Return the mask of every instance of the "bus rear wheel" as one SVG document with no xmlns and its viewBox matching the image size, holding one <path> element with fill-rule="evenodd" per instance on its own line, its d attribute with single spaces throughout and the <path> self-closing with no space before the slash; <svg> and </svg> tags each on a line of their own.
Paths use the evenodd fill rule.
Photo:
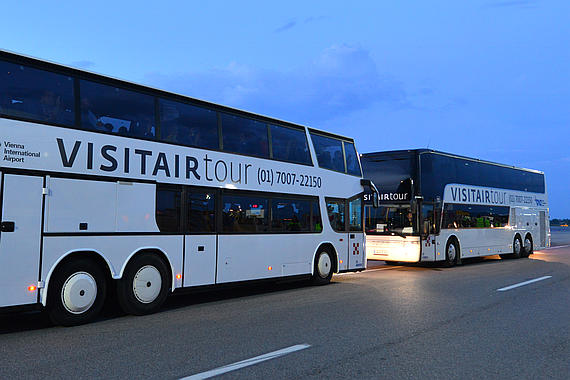
<svg viewBox="0 0 570 380">
<path fill-rule="evenodd" d="M 312 279 L 312 283 L 316 285 L 321 285 L 328 284 L 332 278 L 333 272 L 333 255 L 326 249 L 321 249 L 318 253 L 315 259 L 315 263 L 314 272 Z"/>
<path fill-rule="evenodd" d="M 63 263 L 61 267 L 57 269 L 48 291 L 47 307 L 49 316 L 52 322 L 57 325 L 72 326 L 83 324 L 92 321 L 99 313 L 103 307 L 106 293 L 106 279 L 103 271 L 97 264 L 86 258 L 79 258 Z"/>
<path fill-rule="evenodd" d="M 458 259 L 459 253 L 458 245 L 456 241 L 452 239 L 450 239 L 447 244 L 446 247 L 446 256 L 444 264 L 447 267 L 452 267 L 456 265 Z"/>
<path fill-rule="evenodd" d="M 168 296 L 169 290 L 169 272 L 167 266 L 163 260 L 155 254 L 149 253 L 143 253 L 133 258 L 126 268 L 122 278 L 117 282 L 117 299 L 120 306 L 124 312 L 135 315 L 141 315 L 150 314 L 158 311 Z"/>
<path fill-rule="evenodd" d="M 533 252 L 533 243 L 532 238 L 530 235 L 526 235 L 525 238 L 521 256 L 522 257 L 526 258 L 530 256 Z"/>
</svg>

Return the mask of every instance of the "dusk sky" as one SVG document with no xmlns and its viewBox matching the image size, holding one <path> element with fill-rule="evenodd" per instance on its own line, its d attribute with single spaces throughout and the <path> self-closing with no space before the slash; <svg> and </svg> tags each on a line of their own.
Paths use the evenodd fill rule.
<svg viewBox="0 0 570 380">
<path fill-rule="evenodd" d="M 8 2 L 3 5 L 0 48 L 206 100 L 353 137 L 360 153 L 375 151 L 426 147 L 546 172 L 551 218 L 570 218 L 570 0 L 391 1 L 292 1 L 282 2 L 242 1 L 164 1 L 151 5 L 138 1 L 49 1 Z"/>
</svg>

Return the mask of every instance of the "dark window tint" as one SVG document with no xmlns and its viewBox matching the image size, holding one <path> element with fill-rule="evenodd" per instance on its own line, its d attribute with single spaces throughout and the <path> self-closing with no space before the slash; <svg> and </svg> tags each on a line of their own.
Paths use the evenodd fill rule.
<svg viewBox="0 0 570 380">
<path fill-rule="evenodd" d="M 394 233 L 403 234 L 411 234 L 416 232 L 414 215 L 409 204 L 405 205 L 397 205 L 384 205 L 377 208 L 366 206 L 366 217 L 365 221 L 366 229 L 366 233 L 371 234 L 390 234 Z"/>
<path fill-rule="evenodd" d="M 349 174 L 361 176 L 361 170 L 354 144 L 347 142 L 343 142 L 345 151 L 347 172 Z"/>
<path fill-rule="evenodd" d="M 333 229 L 338 232 L 346 232 L 345 219 L 345 201 L 341 200 L 327 200 L 327 210 L 330 223 Z"/>
<path fill-rule="evenodd" d="M 271 125 L 270 128 L 271 134 L 273 158 L 280 160 L 288 161 L 298 163 L 311 164 L 311 159 L 309 151 L 305 132 L 301 130 Z"/>
<path fill-rule="evenodd" d="M 75 120 L 74 105 L 73 78 L 19 65 L 0 61 L 0 114 L 34 120 L 42 122 L 72 126 Z"/>
<path fill-rule="evenodd" d="M 383 156 L 375 157 L 375 154 L 365 155 L 361 157 L 363 173 L 364 177 L 370 179 L 381 189 L 382 193 L 400 193 L 409 192 L 410 179 L 415 177 L 414 169 L 415 161 L 412 155 L 408 153 L 407 157 L 399 157 L 395 158 Z M 411 197 L 405 199 L 409 201 Z"/>
<path fill-rule="evenodd" d="M 187 104 L 160 99 L 161 131 L 161 139 L 170 142 L 210 149 L 219 149 L 219 141 L 217 117 L 217 113 L 211 110 Z"/>
<path fill-rule="evenodd" d="M 222 206 L 223 232 L 252 233 L 267 232 L 269 228 L 268 217 L 268 199 L 256 196 L 236 196 L 224 195 Z"/>
<path fill-rule="evenodd" d="M 311 227 L 313 232 L 322 232 L 322 221 L 319 202 L 315 201 L 316 202 L 312 202 L 312 222 L 311 220 L 312 225 Z"/>
<path fill-rule="evenodd" d="M 426 200 L 434 200 L 437 196 L 442 197 L 444 188 L 446 184 L 452 183 L 499 188 L 542 193 L 545 192 L 544 175 L 512 168 L 437 154 L 421 154 L 421 185 L 422 194 Z"/>
<path fill-rule="evenodd" d="M 157 224 L 161 232 L 181 232 L 181 190 L 176 188 L 159 188 L 157 189 L 156 212 L 156 218 Z"/>
<path fill-rule="evenodd" d="M 344 159 L 343 154 L 342 141 L 335 139 L 319 135 L 311 134 L 311 138 L 316 152 L 319 167 L 333 170 L 345 173 Z"/>
<path fill-rule="evenodd" d="M 237 153 L 266 158 L 269 157 L 267 125 L 263 123 L 251 119 L 222 113 L 221 115 L 223 142 L 223 150 L 228 152 Z"/>
<path fill-rule="evenodd" d="M 214 218 L 215 212 L 215 197 L 213 192 L 209 192 L 191 189 L 187 193 L 188 231 L 192 233 L 206 233 L 215 231 L 215 222 Z"/>
<path fill-rule="evenodd" d="M 421 216 L 422 220 L 421 229 L 421 233 L 425 235 L 432 234 L 436 234 L 439 232 L 440 210 L 434 208 L 434 204 L 423 204 L 421 208 L 422 215 Z"/>
<path fill-rule="evenodd" d="M 484 206 L 474 205 L 452 204 L 445 204 L 443 215 L 443 223 L 442 228 L 454 229 L 459 228 L 481 228 L 504 227 L 508 224 L 509 207 Z"/>
<path fill-rule="evenodd" d="M 363 232 L 362 222 L 363 218 L 362 213 L 362 197 L 359 197 L 349 201 L 349 227 L 350 231 L 358 231 Z"/>
<path fill-rule="evenodd" d="M 279 232 L 303 232 L 311 230 L 311 201 L 307 200 L 298 200 L 273 198 L 272 202 L 272 231 Z"/>
<path fill-rule="evenodd" d="M 80 84 L 81 104 L 81 124 L 84 129 L 97 130 L 133 137 L 155 138 L 156 134 L 154 111 L 154 98 L 150 96 L 119 88 L 82 80 Z"/>
</svg>

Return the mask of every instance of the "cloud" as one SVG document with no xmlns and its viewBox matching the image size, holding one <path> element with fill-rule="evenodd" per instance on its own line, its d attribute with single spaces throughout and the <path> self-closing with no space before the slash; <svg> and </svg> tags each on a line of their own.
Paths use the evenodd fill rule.
<svg viewBox="0 0 570 380">
<path fill-rule="evenodd" d="M 281 26 L 274 30 L 274 33 L 280 33 L 290 29 L 296 26 L 297 24 L 298 23 L 294 20 L 291 21 Z"/>
<path fill-rule="evenodd" d="M 146 81 L 155 86 L 213 102 L 301 123 L 312 123 L 327 120 L 366 108 L 376 103 L 384 103 L 395 108 L 406 107 L 407 101 L 403 85 L 389 76 L 380 74 L 376 64 L 366 49 L 348 45 L 336 45 L 324 50 L 314 61 L 286 72 L 260 69 L 233 62 L 225 67 L 204 72 L 167 75 L 158 73 L 148 75 Z"/>
<path fill-rule="evenodd" d="M 83 60 L 81 61 L 75 61 L 70 63 L 70 66 L 75 67 L 81 69 L 86 69 L 95 66 L 95 64 L 93 61 Z"/>
</svg>

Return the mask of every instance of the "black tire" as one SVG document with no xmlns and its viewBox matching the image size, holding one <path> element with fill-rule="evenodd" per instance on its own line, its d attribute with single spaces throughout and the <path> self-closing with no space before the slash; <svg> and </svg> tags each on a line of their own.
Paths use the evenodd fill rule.
<svg viewBox="0 0 570 380">
<path fill-rule="evenodd" d="M 151 314 L 159 310 L 169 294 L 171 281 L 168 268 L 166 264 L 158 255 L 150 253 L 143 253 L 134 257 L 129 263 L 124 271 L 123 276 L 117 283 L 117 300 L 122 310 L 128 314 L 139 315 Z"/>
<path fill-rule="evenodd" d="M 90 322 L 99 314 L 104 304 L 106 293 L 106 281 L 105 274 L 102 268 L 90 259 L 83 257 L 73 259 L 65 262 L 56 270 L 49 284 L 47 300 L 47 308 L 50 319 L 55 325 L 74 326 Z"/>
<path fill-rule="evenodd" d="M 528 258 L 533 252 L 533 242 L 532 237 L 529 233 L 525 236 L 525 240 L 523 244 L 523 248 L 521 252 L 521 257 Z"/>
<path fill-rule="evenodd" d="M 391 266 L 399 265 L 399 262 L 395 261 L 385 261 L 385 264 Z"/>
<path fill-rule="evenodd" d="M 314 268 L 314 272 L 312 278 L 312 283 L 315 285 L 324 285 L 329 283 L 332 277 L 333 273 L 333 262 L 334 256 L 330 253 L 328 249 L 321 249 L 317 254 L 315 258 Z"/>
<path fill-rule="evenodd" d="M 445 259 L 444 266 L 447 267 L 451 267 L 455 266 L 458 260 L 459 254 L 459 248 L 458 244 L 455 239 L 451 239 L 447 242 L 445 254 Z"/>
<path fill-rule="evenodd" d="M 518 259 L 522 257 L 522 241 L 519 235 L 516 235 L 513 242 L 513 253 L 509 256 L 514 259 Z"/>
</svg>

